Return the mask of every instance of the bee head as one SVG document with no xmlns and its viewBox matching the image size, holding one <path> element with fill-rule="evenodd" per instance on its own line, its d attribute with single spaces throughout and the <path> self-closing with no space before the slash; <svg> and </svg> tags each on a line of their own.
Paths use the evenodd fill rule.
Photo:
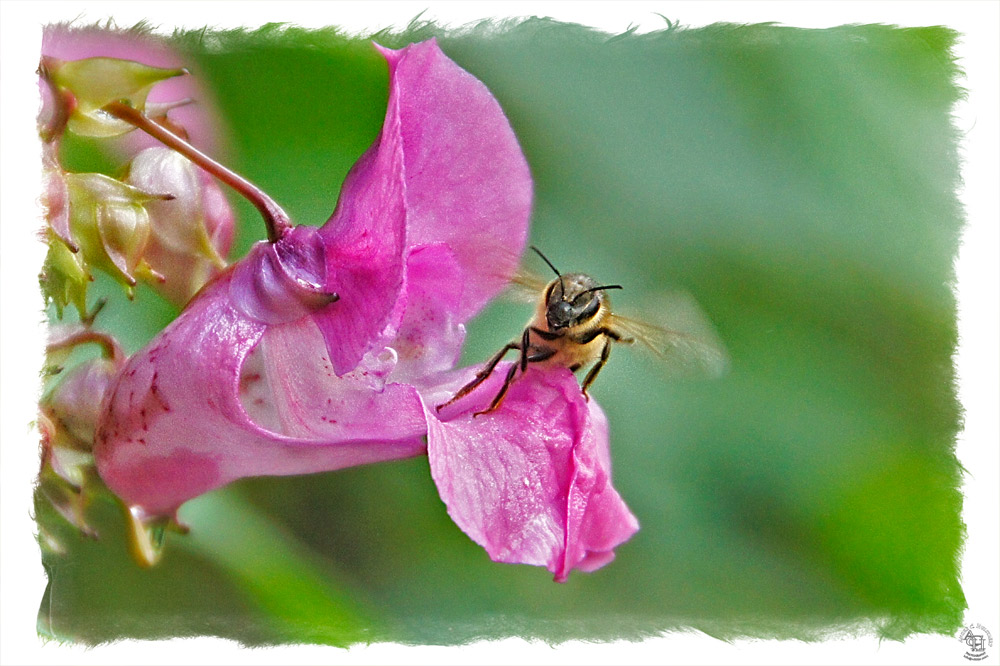
<svg viewBox="0 0 1000 666">
<path fill-rule="evenodd" d="M 610 289 L 621 289 L 621 285 L 601 285 L 588 275 L 580 273 L 561 274 L 537 247 L 530 247 L 544 260 L 558 277 L 547 285 L 545 296 L 545 314 L 549 330 L 556 331 L 584 324 L 594 318 L 608 300 L 604 291 Z"/>
<path fill-rule="evenodd" d="M 546 299 L 546 318 L 549 330 L 556 331 L 584 324 L 594 318 L 607 303 L 609 299 L 604 291 L 608 289 L 620 289 L 621 285 L 601 285 L 588 275 L 578 273 L 561 275 L 558 279 L 551 282 L 547 290 Z"/>
</svg>

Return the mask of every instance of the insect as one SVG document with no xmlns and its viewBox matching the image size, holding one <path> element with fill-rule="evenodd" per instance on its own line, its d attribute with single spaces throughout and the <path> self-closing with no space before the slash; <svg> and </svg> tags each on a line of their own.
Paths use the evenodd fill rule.
<svg viewBox="0 0 1000 666">
<path fill-rule="evenodd" d="M 692 301 L 685 301 L 685 316 L 676 317 L 684 326 L 665 328 L 614 313 L 607 291 L 623 289 L 619 284 L 602 284 L 584 273 L 561 273 L 538 248 L 530 246 L 557 276 L 548 282 L 525 273 L 515 276 L 515 286 L 529 290 L 537 304 L 536 311 L 519 338 L 510 342 L 497 352 L 471 380 L 446 402 L 435 408 L 440 410 L 468 395 L 487 379 L 509 351 L 519 351 L 518 361 L 508 369 L 503 385 L 487 407 L 472 416 L 478 416 L 498 409 L 520 370 L 523 375 L 529 364 L 552 364 L 569 368 L 573 372 L 593 363 L 580 386 L 583 394 L 589 401 L 588 390 L 607 361 L 613 343 L 631 344 L 638 341 L 663 360 L 680 361 L 672 365 L 697 365 L 712 374 L 720 373 L 727 360 L 721 346 L 712 340 L 711 328 Z"/>
</svg>

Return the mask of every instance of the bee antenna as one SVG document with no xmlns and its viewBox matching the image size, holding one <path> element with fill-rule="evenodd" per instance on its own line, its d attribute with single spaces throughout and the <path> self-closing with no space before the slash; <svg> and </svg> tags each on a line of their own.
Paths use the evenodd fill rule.
<svg viewBox="0 0 1000 666">
<path fill-rule="evenodd" d="M 529 248 L 536 252 L 555 273 L 558 277 L 562 277 L 560 272 L 552 263 L 537 247 L 533 245 Z"/>
<path fill-rule="evenodd" d="M 586 294 L 592 292 L 601 290 L 618 289 L 623 289 L 623 285 L 604 285 L 588 289 L 581 293 L 580 295 Z"/>
<path fill-rule="evenodd" d="M 529 247 L 538 254 L 555 273 L 559 279 L 561 292 L 560 295 L 560 299 L 565 293 L 565 287 L 562 274 L 560 272 L 552 263 L 536 246 L 533 245 Z"/>
</svg>

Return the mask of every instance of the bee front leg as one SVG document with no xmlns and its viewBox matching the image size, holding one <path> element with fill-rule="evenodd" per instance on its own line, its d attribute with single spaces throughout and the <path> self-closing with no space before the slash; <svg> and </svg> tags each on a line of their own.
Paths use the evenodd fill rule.
<svg viewBox="0 0 1000 666">
<path fill-rule="evenodd" d="M 435 407 L 438 412 L 445 407 L 452 404 L 468 394 L 485 381 L 492 373 L 496 366 L 510 350 L 522 348 L 515 342 L 511 342 L 506 345 L 489 360 L 482 370 L 477 373 L 474 379 L 461 388 L 453 397 L 446 402 Z"/>
<path fill-rule="evenodd" d="M 606 363 L 610 354 L 611 342 L 610 336 L 606 335 L 600 358 L 591 369 L 588 373 L 582 385 L 582 393 L 586 400 L 589 401 L 588 389 L 595 379 L 601 369 Z"/>
<path fill-rule="evenodd" d="M 513 364 L 507 372 L 504 383 L 500 390 L 486 409 L 473 413 L 474 418 L 492 411 L 499 407 L 514 380 L 514 376 L 518 368 L 518 364 Z"/>
<path fill-rule="evenodd" d="M 520 366 L 523 374 L 530 359 L 528 352 L 530 347 L 529 340 L 531 329 L 526 327 L 522 335 L 520 346 L 514 348 L 519 348 L 521 353 L 518 362 L 511 366 L 507 373 L 504 383 L 500 390 L 486 409 L 474 413 L 473 418 L 492 411 L 499 407 L 514 380 L 516 372 Z"/>
</svg>

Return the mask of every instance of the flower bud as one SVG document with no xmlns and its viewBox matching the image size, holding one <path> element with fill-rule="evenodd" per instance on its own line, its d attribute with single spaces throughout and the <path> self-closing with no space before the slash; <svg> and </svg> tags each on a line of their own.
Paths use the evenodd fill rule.
<svg viewBox="0 0 1000 666">
<path fill-rule="evenodd" d="M 133 129 L 132 125 L 113 117 L 101 109 L 107 104 L 117 101 L 124 101 L 141 112 L 145 111 L 146 99 L 152 86 L 160 81 L 186 73 L 184 69 L 162 69 L 127 60 L 99 57 L 68 61 L 45 57 L 41 66 L 56 86 L 73 96 L 76 102 L 69 115 L 68 128 L 80 136 L 107 137 L 123 134 Z"/>
<path fill-rule="evenodd" d="M 71 238 L 69 216 L 69 193 L 64 173 L 54 161 L 46 164 L 43 174 L 42 204 L 46 212 L 46 219 L 52 232 L 74 252 L 79 249 Z"/>
<path fill-rule="evenodd" d="M 40 278 L 44 296 L 55 305 L 58 317 L 62 318 L 63 310 L 68 305 L 73 303 L 82 318 L 86 315 L 86 293 L 88 284 L 92 279 L 81 252 L 74 252 L 51 231 L 48 235 L 49 248 Z"/>
<path fill-rule="evenodd" d="M 87 535 L 94 535 L 85 520 L 86 495 L 85 490 L 89 480 L 95 478 L 94 458 L 92 452 L 96 428 L 103 398 L 124 362 L 124 354 L 116 341 L 107 335 L 95 332 L 86 326 L 76 325 L 58 329 L 49 344 L 49 362 L 57 363 L 79 345 L 91 342 L 102 345 L 103 352 L 101 356 L 84 361 L 67 371 L 43 397 L 39 405 L 39 428 L 42 434 L 42 467 L 39 477 L 39 488 L 42 494 L 61 515 Z"/>
<path fill-rule="evenodd" d="M 143 259 L 150 235 L 150 220 L 144 205 L 158 197 L 102 174 L 86 173 L 65 175 L 69 193 L 70 227 L 73 238 L 79 245 L 86 262 L 103 270 L 127 287 L 131 298 L 137 275 L 149 278 L 158 277 Z"/>
<path fill-rule="evenodd" d="M 156 287 L 171 301 L 183 305 L 214 275 L 227 265 L 224 255 L 228 252 L 233 237 L 234 217 L 229 204 L 215 180 L 206 172 L 175 151 L 159 146 L 142 151 L 132 160 L 126 182 L 141 190 L 171 197 L 154 200 L 145 204 L 151 224 L 151 236 L 145 254 L 146 262 L 164 278 Z"/>
</svg>

